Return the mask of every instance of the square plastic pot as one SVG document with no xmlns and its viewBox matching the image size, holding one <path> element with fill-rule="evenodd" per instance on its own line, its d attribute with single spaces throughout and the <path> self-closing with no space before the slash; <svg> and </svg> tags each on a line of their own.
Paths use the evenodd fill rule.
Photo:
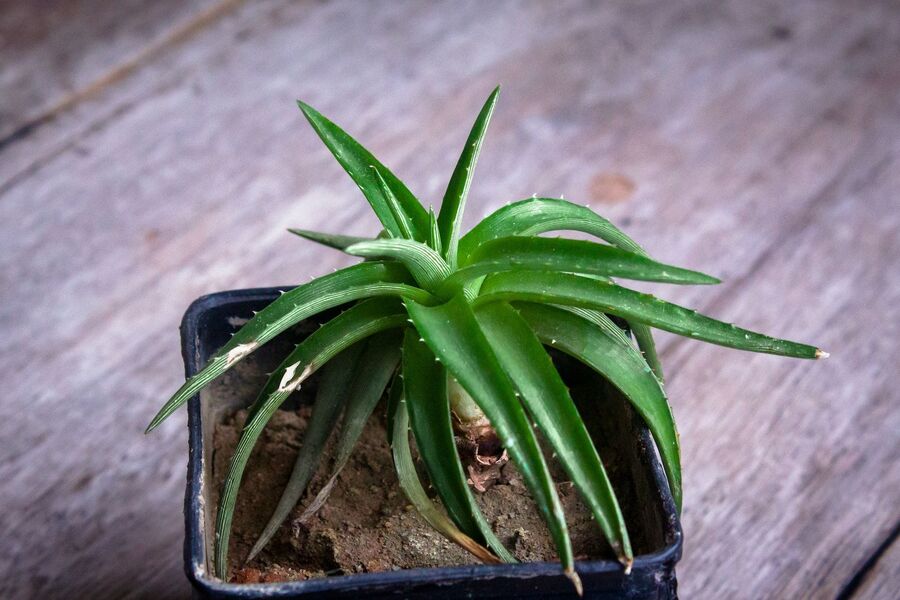
<svg viewBox="0 0 900 600">
<path fill-rule="evenodd" d="M 216 401 L 204 393 L 189 400 L 189 456 L 185 510 L 186 535 L 184 549 L 185 568 L 196 598 L 224 599 L 251 598 L 307 599 L 400 598 L 434 600 L 448 598 L 577 598 L 570 582 L 562 574 L 558 562 L 499 565 L 475 565 L 342 575 L 292 582 L 257 584 L 234 584 L 216 578 L 211 564 L 214 496 L 211 489 L 212 439 L 215 424 L 236 407 L 214 406 Z M 626 575 L 620 563 L 606 560 L 579 561 L 575 567 L 584 584 L 584 599 L 676 599 L 675 565 L 681 556 L 682 534 L 679 519 L 649 432 L 618 393 L 598 378 L 588 381 L 584 372 L 563 357 L 554 356 L 567 383 L 575 390 L 588 388 L 593 399 L 615 408 L 598 413 L 603 417 L 605 442 L 616 445 L 621 453 L 620 482 L 613 477 L 614 486 L 632 485 L 638 506 L 624 507 L 626 519 L 637 552 L 631 574 Z M 243 322 L 278 296 L 283 287 L 219 292 L 199 298 L 188 308 L 181 325 L 182 349 L 187 376 L 194 375 Z"/>
</svg>

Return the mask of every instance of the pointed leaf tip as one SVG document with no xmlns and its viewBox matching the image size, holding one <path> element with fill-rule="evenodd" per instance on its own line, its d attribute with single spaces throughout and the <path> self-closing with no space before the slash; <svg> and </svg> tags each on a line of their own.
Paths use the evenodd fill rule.
<svg viewBox="0 0 900 600">
<path fill-rule="evenodd" d="M 299 108 L 306 118 L 311 122 L 318 118 L 321 118 L 321 114 L 314 108 L 308 104 L 301 100 L 297 100 L 297 104 Z"/>
<path fill-rule="evenodd" d="M 487 128 L 498 98 L 499 86 L 492 91 L 486 100 L 477 117 L 468 136 L 464 147 L 452 174 L 443 198 L 438 218 L 438 222 L 444 253 L 451 267 L 456 265 L 462 216 L 477 161 Z"/>
<path fill-rule="evenodd" d="M 578 306 L 598 310 L 687 337 L 738 349 L 808 359 L 814 358 L 818 350 L 810 345 L 774 338 L 713 319 L 690 309 L 623 287 L 565 273 L 517 272 L 508 273 L 493 274 L 482 284 L 478 304 L 499 300 L 519 300 Z"/>
<path fill-rule="evenodd" d="M 406 186 L 365 148 L 344 130 L 312 107 L 298 100 L 298 106 L 316 133 L 338 162 L 358 186 L 383 225 L 393 237 L 401 237 L 401 232 L 386 198 L 371 167 L 376 167 L 384 179 L 405 218 L 409 220 L 415 239 L 424 240 L 427 222 L 427 214 L 419 202 Z"/>
<path fill-rule="evenodd" d="M 830 357 L 830 353 L 824 351 L 820 349 L 816 349 L 815 354 L 815 359 L 826 359 Z"/>
<path fill-rule="evenodd" d="M 568 567 L 564 569 L 564 573 L 565 577 L 569 579 L 572 583 L 578 596 L 583 598 L 583 585 L 581 580 L 579 576 L 572 567 Z"/>
<path fill-rule="evenodd" d="M 337 234 L 331 234 L 296 228 L 288 228 L 287 231 L 300 237 L 328 247 L 340 250 L 344 250 L 349 245 L 356 243 L 370 240 L 372 238 L 367 238 Z"/>
</svg>

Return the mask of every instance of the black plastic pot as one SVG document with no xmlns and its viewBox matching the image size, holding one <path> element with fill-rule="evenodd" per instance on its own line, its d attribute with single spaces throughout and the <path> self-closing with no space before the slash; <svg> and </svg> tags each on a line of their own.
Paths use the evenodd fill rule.
<svg viewBox="0 0 900 600">
<path fill-rule="evenodd" d="M 213 410 L 205 393 L 190 399 L 188 428 L 190 449 L 185 506 L 186 536 L 184 550 L 186 573 L 194 588 L 195 598 L 300 598 L 304 599 L 399 598 L 435 600 L 439 598 L 577 598 L 569 581 L 563 577 L 559 563 L 533 563 L 466 566 L 345 575 L 293 582 L 262 584 L 232 584 L 214 578 L 211 561 L 214 526 L 212 521 L 211 464 L 213 426 L 227 411 L 220 406 Z M 615 446 L 620 466 L 611 476 L 617 491 L 632 485 L 635 505 L 623 507 L 637 555 L 629 576 L 617 562 L 600 560 L 578 562 L 576 568 L 584 583 L 584 597 L 594 599 L 628 598 L 653 599 L 676 598 L 675 564 L 681 556 L 682 534 L 677 513 L 649 433 L 624 400 L 606 384 L 564 358 L 554 357 L 578 401 L 578 394 L 591 397 L 591 414 L 602 417 L 587 423 L 598 444 Z M 261 309 L 279 295 L 280 287 L 222 292 L 201 297 L 188 308 L 181 325 L 182 349 L 188 377 L 194 374 L 252 312 Z"/>
</svg>

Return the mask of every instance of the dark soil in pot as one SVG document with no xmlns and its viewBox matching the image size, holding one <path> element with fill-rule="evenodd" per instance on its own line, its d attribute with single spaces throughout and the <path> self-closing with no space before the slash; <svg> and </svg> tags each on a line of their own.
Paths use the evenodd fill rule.
<svg viewBox="0 0 900 600">
<path fill-rule="evenodd" d="M 326 504 L 306 524 L 297 521 L 303 509 L 327 478 L 331 464 L 326 455 L 304 498 L 261 555 L 245 565 L 245 557 L 273 511 L 289 475 L 302 440 L 316 386 L 315 377 L 297 394 L 292 407 L 278 412 L 267 427 L 249 461 L 236 506 L 230 553 L 230 580 L 243 583 L 273 582 L 354 573 L 472 564 L 478 561 L 431 529 L 406 500 L 397 484 L 386 436 L 383 405 L 376 410 Z M 476 479 L 484 482 L 485 491 L 475 491 L 480 506 L 502 541 L 522 562 L 557 561 L 553 543 L 519 475 L 510 463 L 476 471 Z M 617 448 L 630 448 L 631 440 L 618 447 L 623 418 L 602 418 L 624 409 L 614 394 L 606 393 L 605 382 L 561 357 L 555 357 L 568 381 L 573 382 L 572 391 L 618 493 L 628 523 L 645 521 L 632 472 L 621 466 L 630 464 Z M 581 560 L 614 557 L 603 535 L 564 473 L 549 456 L 577 558 Z M 239 364 L 210 388 L 209 393 L 226 406 L 250 404 L 281 352 L 260 352 Z M 243 424 L 245 410 L 227 415 L 215 428 L 213 465 L 215 501 Z M 658 547 L 659 540 L 645 540 L 639 527 L 631 535 L 636 555 Z"/>
</svg>

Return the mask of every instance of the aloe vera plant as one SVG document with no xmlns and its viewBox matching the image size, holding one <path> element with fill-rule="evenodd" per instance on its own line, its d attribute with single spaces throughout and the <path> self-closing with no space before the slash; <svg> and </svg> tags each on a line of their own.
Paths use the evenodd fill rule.
<svg viewBox="0 0 900 600">
<path fill-rule="evenodd" d="M 654 261 L 622 231 L 589 209 L 560 199 L 534 197 L 504 206 L 461 236 L 461 217 L 484 135 L 500 91 L 493 90 L 478 116 L 451 177 L 438 214 L 425 208 L 401 181 L 348 134 L 305 103 L 298 104 L 315 131 L 358 186 L 384 227 L 382 233 L 371 239 L 293 229 L 294 234 L 367 260 L 293 288 L 258 313 L 163 405 L 146 430 L 151 431 L 201 389 L 259 347 L 302 320 L 338 306 L 350 306 L 297 345 L 270 376 L 251 408 L 222 490 L 216 524 L 215 567 L 218 577 L 226 577 L 228 543 L 236 497 L 251 449 L 274 412 L 314 371 L 323 371 L 310 422 L 289 481 L 272 516 L 250 555 L 259 553 L 304 494 L 332 431 L 339 430 L 332 476 L 307 507 L 301 519 L 308 518 L 323 503 L 370 415 L 388 388 L 388 436 L 401 489 L 426 521 L 442 534 L 486 562 L 514 561 L 479 510 L 457 451 L 456 436 L 471 435 L 477 444 L 491 437 L 514 461 L 551 532 L 565 573 L 580 590 L 565 519 L 536 428 L 578 490 L 627 572 L 633 559 L 627 526 L 610 480 L 566 386 L 545 349 L 552 346 L 589 366 L 621 391 L 650 428 L 678 508 L 682 500 L 679 440 L 650 329 L 657 328 L 723 346 L 800 358 L 819 358 L 827 354 L 812 346 L 774 338 L 731 325 L 615 283 L 614 278 L 681 284 L 716 284 L 715 277 Z M 443 510 L 428 496 L 414 466 L 409 439 L 410 430 Z M 598 241 L 537 237 L 552 231 L 578 231 Z M 610 317 L 624 319 L 637 342 L 637 346 Z"/>
</svg>

